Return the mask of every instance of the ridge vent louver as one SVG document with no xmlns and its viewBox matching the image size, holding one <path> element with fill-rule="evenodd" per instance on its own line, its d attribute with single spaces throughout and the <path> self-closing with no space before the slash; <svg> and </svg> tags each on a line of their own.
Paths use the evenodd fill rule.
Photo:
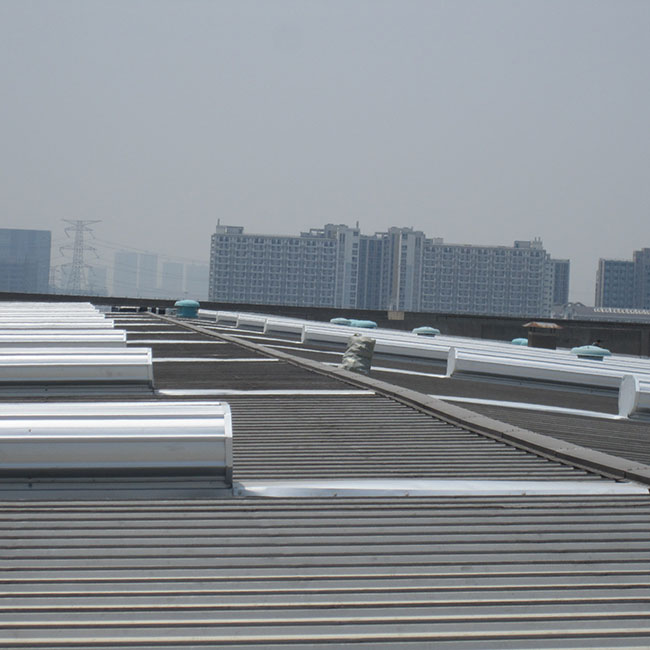
<svg viewBox="0 0 650 650">
<path fill-rule="evenodd" d="M 128 385 L 153 388 L 152 354 L 149 348 L 47 348 L 9 348 L 0 348 L 0 387 L 77 384 L 88 385 Z"/>
<path fill-rule="evenodd" d="M 232 430 L 229 404 L 221 402 L 144 402 L 102 402 L 11 404 L 0 404 L 0 479 L 17 478 L 27 479 L 52 478 L 65 479 L 169 477 L 208 478 L 222 487 L 230 487 L 232 482 Z"/>
</svg>

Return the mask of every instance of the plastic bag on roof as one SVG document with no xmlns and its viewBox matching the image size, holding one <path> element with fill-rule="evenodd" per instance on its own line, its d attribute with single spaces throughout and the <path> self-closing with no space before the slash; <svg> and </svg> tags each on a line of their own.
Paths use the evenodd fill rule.
<svg viewBox="0 0 650 650">
<path fill-rule="evenodd" d="M 375 339 L 363 335 L 355 334 L 350 339 L 346 350 L 342 359 L 341 368 L 367 375 L 370 371 L 375 344 Z"/>
</svg>

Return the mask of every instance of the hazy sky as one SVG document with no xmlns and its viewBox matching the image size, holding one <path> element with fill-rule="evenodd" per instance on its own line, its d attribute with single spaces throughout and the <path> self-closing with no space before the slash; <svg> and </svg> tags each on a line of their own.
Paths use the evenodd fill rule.
<svg viewBox="0 0 650 650">
<path fill-rule="evenodd" d="M 646 0 L 390 0 L 41 0 L 0 0 L 0 226 L 51 229 L 56 240 L 63 237 L 61 218 L 102 220 L 94 232 L 102 239 L 169 254 L 208 260 L 210 236 L 218 219 L 257 232 L 296 233 L 329 222 L 359 224 L 369 234 L 392 225 L 411 226 L 454 243 L 499 244 L 540 236 L 552 256 L 572 259 L 571 299 L 593 304 L 594 278 L 598 257 L 631 258 L 632 250 L 650 246 L 650 2 Z"/>
</svg>

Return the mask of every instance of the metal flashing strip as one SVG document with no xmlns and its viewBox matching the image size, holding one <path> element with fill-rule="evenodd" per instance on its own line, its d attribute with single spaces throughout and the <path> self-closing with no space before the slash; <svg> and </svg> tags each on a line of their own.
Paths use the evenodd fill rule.
<svg viewBox="0 0 650 650">
<path fill-rule="evenodd" d="M 131 331 L 129 328 L 128 333 L 134 335 L 152 335 L 167 334 L 165 335 L 174 334 L 178 334 L 185 333 L 177 329 L 173 330 L 174 329 L 162 330 L 137 330 Z M 131 327 L 130 325 L 126 327 Z"/>
<path fill-rule="evenodd" d="M 195 332 L 213 336 L 220 339 L 269 356 L 274 356 L 293 365 L 340 380 L 354 386 L 367 389 L 445 421 L 486 437 L 501 441 L 544 458 L 613 478 L 638 481 L 644 484 L 650 484 L 650 466 L 570 443 L 495 420 L 415 391 L 370 378 L 345 370 L 328 366 L 320 362 L 295 356 L 279 350 L 275 350 L 231 335 L 213 333 L 200 326 L 183 323 L 185 327 Z M 178 320 L 155 314 L 158 319 L 177 324 Z"/>
<path fill-rule="evenodd" d="M 148 319 L 142 319 L 142 322 L 133 322 L 129 319 L 123 319 L 123 323 L 120 319 L 114 319 L 114 323 L 134 328 L 143 327 L 158 327 L 160 328 L 167 327 L 167 325 L 163 323 L 153 323 Z"/>
<path fill-rule="evenodd" d="M 377 393 L 371 390 L 338 390 L 316 389 L 253 389 L 249 390 L 237 389 L 158 389 L 155 394 L 167 396 L 373 396 Z"/>
<path fill-rule="evenodd" d="M 562 407 L 558 407 L 547 405 L 532 403 L 517 402 L 485 399 L 458 396 L 440 395 L 429 394 L 430 397 L 444 401 L 491 406 L 496 406 L 515 409 L 523 409 L 531 411 L 536 411 L 580 416 L 593 418 L 615 420 L 626 420 L 625 416 L 615 414 Z"/>
<path fill-rule="evenodd" d="M 231 335 L 235 335 L 244 339 L 248 339 L 272 342 L 286 343 L 292 339 L 280 338 L 269 337 L 259 333 L 259 332 L 254 333 L 250 330 L 240 330 L 232 328 L 222 328 Z M 215 328 L 205 328 L 211 330 L 211 333 L 218 333 Z"/>
<path fill-rule="evenodd" d="M 520 481 L 393 479 L 342 479 L 326 480 L 315 480 L 236 481 L 233 486 L 233 496 L 249 496 L 283 498 L 290 497 L 390 497 L 457 496 L 538 496 L 613 495 L 648 494 L 648 487 L 635 483 L 596 480 L 579 482 L 571 481 Z"/>
<path fill-rule="evenodd" d="M 291 350 L 299 352 L 312 353 L 317 353 L 319 354 L 336 356 L 341 358 L 343 352 L 339 351 L 322 350 L 311 348 L 306 348 L 297 342 L 296 341 L 296 345 L 292 346 L 288 345 L 271 345 L 266 347 L 274 349 L 283 350 L 281 349 Z"/>
<path fill-rule="evenodd" d="M 225 341 L 218 341 L 187 339 L 189 340 L 182 339 L 133 339 L 129 340 L 127 339 L 127 345 L 142 345 L 144 344 L 149 345 L 172 344 L 178 345 L 179 344 L 197 344 L 218 345 L 222 345 L 228 343 Z"/>
<path fill-rule="evenodd" d="M 266 358 L 221 358 L 199 357 L 171 357 L 167 358 L 153 358 L 153 363 L 200 363 L 207 362 L 230 363 L 237 363 L 254 362 L 258 363 L 265 362 L 275 362 L 279 361 L 278 359 Z"/>
<path fill-rule="evenodd" d="M 396 374 L 403 374 L 407 375 L 428 377 L 432 378 L 441 379 L 445 379 L 448 377 L 446 375 L 416 371 L 409 370 L 384 367 L 373 366 L 371 370 L 379 372 L 389 373 Z"/>
<path fill-rule="evenodd" d="M 429 377 L 439 379 L 448 379 L 447 375 L 408 370 L 376 366 L 372 366 L 371 371 L 417 376 Z M 322 362 L 326 365 L 333 367 L 340 367 L 340 364 L 329 362 Z"/>
</svg>

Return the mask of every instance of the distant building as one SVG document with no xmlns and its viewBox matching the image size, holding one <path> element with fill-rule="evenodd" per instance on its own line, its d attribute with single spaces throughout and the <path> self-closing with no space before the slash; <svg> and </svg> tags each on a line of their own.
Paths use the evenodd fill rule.
<svg viewBox="0 0 650 650">
<path fill-rule="evenodd" d="M 566 259 L 551 259 L 551 263 L 553 268 L 553 292 L 552 305 L 563 305 L 569 303 L 570 260 Z"/>
<path fill-rule="evenodd" d="M 440 238 L 428 239 L 422 231 L 394 227 L 370 236 L 360 234 L 359 228 L 329 224 L 321 229 L 313 229 L 298 236 L 246 234 L 242 227 L 218 225 L 211 244 L 210 279 L 209 297 L 213 301 L 409 311 L 420 311 L 535 316 L 550 316 L 556 281 L 564 283 L 557 293 L 568 300 L 568 260 L 552 261 L 539 239 L 517 242 L 511 247 L 501 246 L 493 247 L 447 244 Z"/>
<path fill-rule="evenodd" d="M 88 293 L 92 295 L 103 296 L 107 296 L 107 275 L 108 269 L 104 266 L 92 266 L 88 268 Z"/>
<path fill-rule="evenodd" d="M 183 295 L 184 278 L 184 265 L 179 262 L 163 262 L 162 267 L 162 274 L 160 292 L 163 297 L 169 298 L 180 297 Z"/>
<path fill-rule="evenodd" d="M 553 291 L 553 268 L 548 254 L 543 248 L 541 240 L 536 239 L 532 241 L 516 241 L 512 247 L 500 246 L 493 247 L 449 244 L 439 240 L 427 242 L 424 257 L 424 273 L 422 285 L 422 311 L 431 311 L 522 316 L 546 316 L 550 314 Z"/>
<path fill-rule="evenodd" d="M 209 282 L 209 300 L 225 302 L 248 302 L 264 304 L 281 304 L 303 306 L 350 306 L 353 298 L 356 305 L 356 289 L 358 273 L 358 251 L 358 230 L 347 233 L 347 227 L 327 226 L 323 229 L 314 229 L 299 236 L 259 235 L 245 234 L 242 227 L 218 226 L 212 237 Z M 347 286 L 343 286 L 347 277 Z"/>
<path fill-rule="evenodd" d="M 186 267 L 186 279 L 185 294 L 188 298 L 201 301 L 208 299 L 209 269 L 208 265 L 188 264 Z"/>
<path fill-rule="evenodd" d="M 634 307 L 638 309 L 650 309 L 650 248 L 646 248 L 634 252 L 633 256 L 634 272 L 634 283 L 635 303 Z"/>
<path fill-rule="evenodd" d="M 407 228 L 392 227 L 385 233 L 378 233 L 374 237 L 381 237 L 384 242 L 380 294 L 381 300 L 379 308 L 386 308 L 390 310 L 409 311 L 421 311 L 421 287 L 425 245 L 426 240 L 423 232 Z"/>
<path fill-rule="evenodd" d="M 632 260 L 599 259 L 596 281 L 595 306 L 605 308 L 634 309 L 650 309 L 650 249 L 635 251 Z"/>
<path fill-rule="evenodd" d="M 42 230 L 14 229 L 0 228 L 0 291 L 35 293 L 49 293 L 49 285 L 51 250 L 51 232 Z"/>
<path fill-rule="evenodd" d="M 373 236 L 364 236 L 360 238 L 359 245 L 357 307 L 361 309 L 378 309 L 382 302 L 382 284 L 384 240 L 380 234 Z"/>
<path fill-rule="evenodd" d="M 365 300 L 361 307 L 372 309 L 514 315 L 549 315 L 554 279 L 550 258 L 543 248 L 540 240 L 515 242 L 514 247 L 447 244 L 442 238 L 427 239 L 423 233 L 406 228 L 392 228 L 385 233 L 378 233 L 371 237 L 362 237 L 362 267 L 366 275 L 361 290 Z"/>
<path fill-rule="evenodd" d="M 137 279 L 138 297 L 151 298 L 156 298 L 158 291 L 158 258 L 157 254 L 141 253 L 138 256 L 138 275 Z"/>
<path fill-rule="evenodd" d="M 114 256 L 113 283 L 113 295 L 125 297 L 135 297 L 137 293 L 138 283 L 138 254 L 134 252 L 122 251 L 117 251 Z"/>
<path fill-rule="evenodd" d="M 592 307 L 578 302 L 565 304 L 555 311 L 553 317 L 558 319 L 581 320 L 608 321 L 638 323 L 650 323 L 650 310 L 627 308 L 605 307 Z"/>
</svg>

